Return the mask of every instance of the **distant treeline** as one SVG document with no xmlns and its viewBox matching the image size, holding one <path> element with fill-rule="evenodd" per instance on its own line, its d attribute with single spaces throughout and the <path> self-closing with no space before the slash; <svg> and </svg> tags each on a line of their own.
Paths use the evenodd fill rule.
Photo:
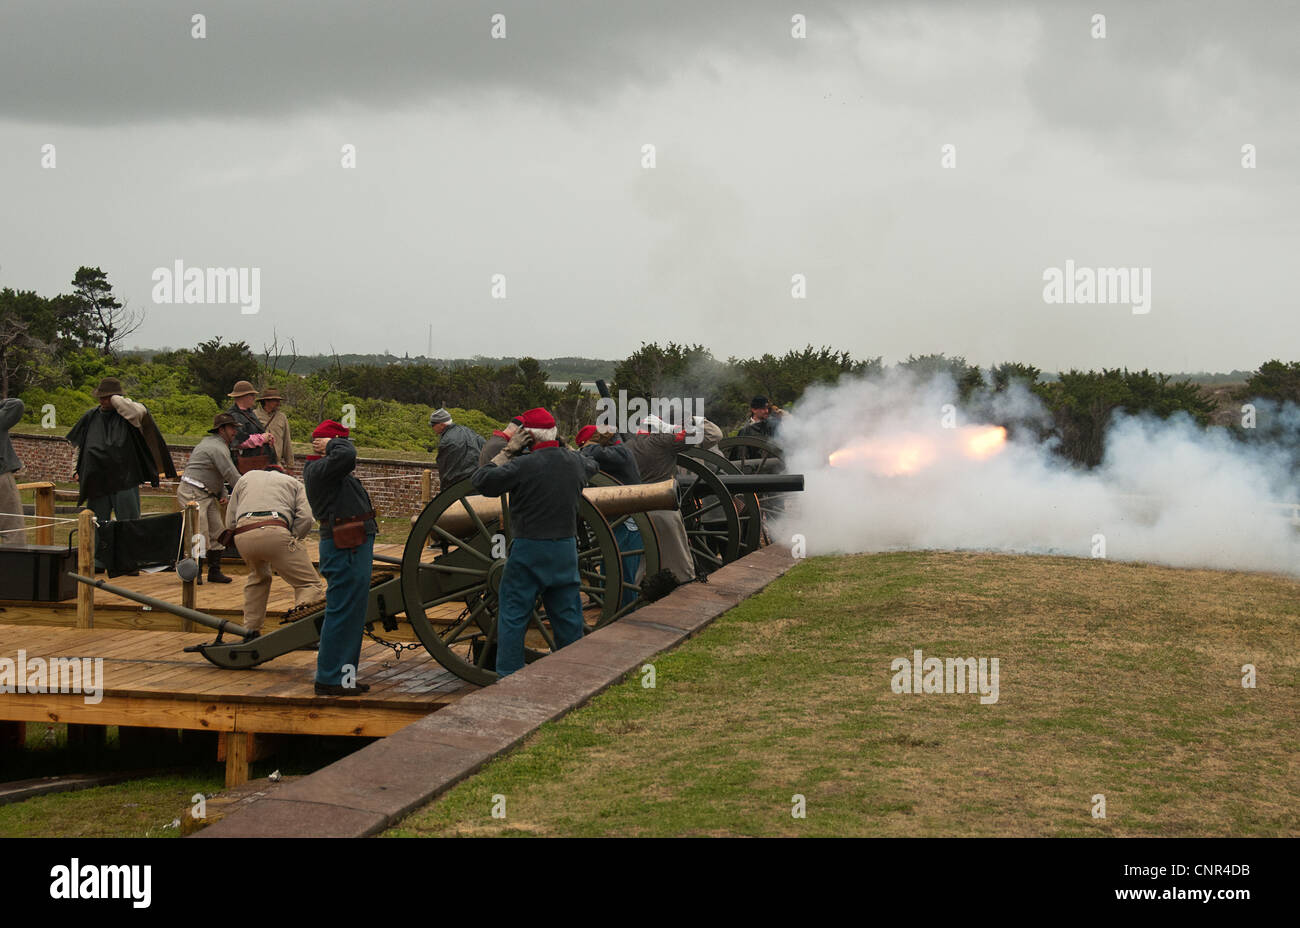
<svg viewBox="0 0 1300 928">
<path fill-rule="evenodd" d="M 879 376 L 887 370 L 881 358 L 854 358 L 848 351 L 809 347 L 756 357 L 719 359 L 701 345 L 646 343 L 620 362 L 576 357 L 548 359 L 518 358 L 422 359 L 390 354 L 300 355 L 291 338 L 285 346 L 277 338 L 257 352 L 245 343 L 213 338 L 186 349 L 124 352 L 121 344 L 143 318 L 117 301 L 106 275 L 98 268 L 82 267 L 73 275 L 71 293 L 46 298 L 32 291 L 0 289 L 0 396 L 20 395 L 28 405 L 27 422 L 40 423 L 43 408 L 55 407 L 58 422 L 68 426 L 94 402 L 89 393 L 103 376 L 120 376 L 127 392 L 149 405 L 164 432 L 176 436 L 201 436 L 218 410 L 229 406 L 228 391 L 238 379 L 282 389 L 295 434 L 304 438 L 316 422 L 355 410 L 359 443 L 397 450 L 427 450 L 437 443 L 426 421 L 431 409 L 444 405 L 482 433 L 533 405 L 552 408 L 565 435 L 594 420 L 596 397 L 582 390 L 579 382 L 603 379 L 630 396 L 702 399 L 705 415 L 729 431 L 746 421 L 751 396 L 762 395 L 779 406 L 795 406 L 811 384 L 834 384 L 842 378 Z M 1040 399 L 1049 416 L 1010 425 L 1037 429 L 1065 459 L 1093 467 L 1102 459 L 1107 428 L 1118 411 L 1166 418 L 1183 413 L 1202 425 L 1223 424 L 1244 440 L 1276 441 L 1295 454 L 1300 398 L 1300 362 L 1269 361 L 1254 371 L 1189 375 L 1115 369 L 1047 374 L 1032 365 L 1010 361 L 985 368 L 942 354 L 911 356 L 894 367 L 921 375 L 948 374 L 973 415 L 994 408 L 987 400 L 1018 382 Z"/>
</svg>

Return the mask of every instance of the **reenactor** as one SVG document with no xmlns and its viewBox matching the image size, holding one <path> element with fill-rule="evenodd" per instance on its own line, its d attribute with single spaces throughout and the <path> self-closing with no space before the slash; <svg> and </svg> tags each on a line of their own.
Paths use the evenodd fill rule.
<svg viewBox="0 0 1300 928">
<path fill-rule="evenodd" d="M 228 396 L 235 401 L 227 411 L 239 427 L 234 441 L 237 467 L 241 472 L 262 467 L 266 464 L 278 462 L 273 435 L 266 431 L 254 408 L 257 396 L 257 392 L 250 382 L 242 380 L 236 383 Z"/>
<path fill-rule="evenodd" d="M 539 593 L 554 632 L 557 650 L 581 639 L 584 634 L 576 540 L 578 502 L 585 484 L 599 470 L 595 460 L 559 445 L 554 417 L 546 409 L 536 408 L 523 413 L 521 426 L 502 451 L 473 473 L 472 482 L 483 495 L 496 498 L 508 492 L 513 538 L 499 588 L 496 672 L 503 677 L 523 668 L 525 634 Z"/>
<path fill-rule="evenodd" d="M 480 453 L 484 446 L 484 441 L 477 433 L 465 426 L 453 423 L 451 415 L 445 408 L 439 408 L 430 414 L 429 424 L 439 437 L 435 466 L 439 474 L 439 489 L 441 490 L 469 477 L 475 472 Z"/>
<path fill-rule="evenodd" d="M 116 378 L 104 378 L 92 394 L 100 405 L 84 413 L 65 438 L 77 449 L 75 473 L 79 483 L 78 504 L 85 503 L 94 513 L 99 522 L 106 523 L 113 514 L 120 520 L 137 520 L 141 517 L 139 487 L 143 482 L 158 488 L 160 474 L 175 479 L 177 475 L 163 436 L 145 406 L 124 396 L 120 381 Z M 97 570 L 104 566 L 97 561 Z"/>
<path fill-rule="evenodd" d="M 594 459 L 602 471 L 625 485 L 638 484 L 642 482 L 635 458 L 628 446 L 613 430 L 603 431 L 594 425 L 587 425 L 578 431 L 575 441 L 581 453 Z M 620 551 L 644 549 L 641 534 L 634 519 L 629 517 L 611 526 Z M 622 564 L 625 581 L 631 583 L 639 582 L 641 556 L 636 554 L 622 557 Z M 628 605 L 637 595 L 634 589 L 625 586 L 620 605 Z"/>
<path fill-rule="evenodd" d="M 750 419 L 737 433 L 738 437 L 751 435 L 770 440 L 775 440 L 778 427 L 786 414 L 784 410 L 770 403 L 767 397 L 759 395 L 752 397 L 750 405 Z"/>
<path fill-rule="evenodd" d="M 304 485 L 285 472 L 282 465 L 272 464 L 263 469 L 249 471 L 239 478 L 230 495 L 225 523 L 250 571 L 244 590 L 244 627 L 256 634 L 264 626 L 273 570 L 293 588 L 296 607 L 316 602 L 326 597 L 325 586 L 313 565 L 305 540 L 315 523 Z"/>
<path fill-rule="evenodd" d="M 642 427 L 627 443 L 634 457 L 643 482 L 652 483 L 676 477 L 676 454 L 688 447 L 686 429 L 662 421 L 658 416 L 650 415 L 642 419 Z M 659 536 L 661 564 L 681 584 L 695 579 L 694 563 L 685 526 L 678 510 L 652 510 L 649 514 Z M 721 431 L 715 424 L 701 417 L 692 424 L 705 436 L 705 442 L 712 436 L 714 445 L 720 439 Z"/>
<path fill-rule="evenodd" d="M 291 470 L 294 463 L 294 458 L 291 441 L 290 427 L 285 413 L 280 409 L 283 399 L 279 390 L 273 387 L 265 390 L 258 398 L 259 407 L 256 414 L 265 431 L 272 436 L 271 442 L 280 464 L 284 465 L 286 471 Z"/>
<path fill-rule="evenodd" d="M 312 432 L 313 455 L 309 456 L 303 472 L 306 492 L 312 511 L 320 523 L 319 568 L 327 583 L 325 614 L 321 625 L 315 684 L 316 695 L 353 696 L 369 691 L 369 686 L 355 681 L 358 669 L 372 573 L 374 536 L 378 533 L 375 510 L 363 485 L 354 474 L 357 456 L 355 447 L 349 439 L 349 430 L 334 420 L 325 420 Z"/>
<path fill-rule="evenodd" d="M 26 538 L 23 506 L 14 474 L 22 468 L 22 463 L 15 453 L 9 434 L 10 429 L 21 421 L 25 407 L 20 399 L 12 397 L 0 401 L 0 545 L 20 545 L 25 543 Z"/>
<path fill-rule="evenodd" d="M 491 435 L 485 442 L 479 454 L 478 467 L 481 467 L 502 451 L 521 425 L 523 420 L 517 416 L 512 418 L 503 430 L 494 430 Z"/>
<path fill-rule="evenodd" d="M 220 503 L 227 498 L 226 486 L 238 484 L 240 477 L 231 457 L 231 445 L 239 428 L 228 413 L 219 413 L 214 418 L 212 427 L 193 449 L 177 487 L 177 500 L 183 510 L 190 502 L 198 504 L 198 530 L 203 535 L 208 566 L 208 582 L 229 583 L 233 580 L 220 570 L 224 547 L 220 539 L 224 530 Z"/>
</svg>

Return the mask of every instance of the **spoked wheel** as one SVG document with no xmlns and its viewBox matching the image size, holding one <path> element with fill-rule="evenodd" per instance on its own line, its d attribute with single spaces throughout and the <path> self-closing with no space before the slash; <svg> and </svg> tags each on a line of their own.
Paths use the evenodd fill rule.
<svg viewBox="0 0 1300 928">
<path fill-rule="evenodd" d="M 469 480 L 452 485 L 427 504 L 414 523 L 403 552 L 401 581 L 406 615 L 420 641 L 442 666 L 471 683 L 486 685 L 498 679 L 494 668 L 500 585 L 512 536 L 507 498 L 489 499 L 478 495 Z M 594 505 L 582 498 L 578 508 L 578 564 L 581 589 L 597 611 L 596 623 L 614 617 L 622 588 L 621 566 L 613 533 Z M 555 637 L 539 597 L 529 621 L 525 658 L 529 663 L 555 650 Z M 458 614 L 433 615 L 430 611 L 456 602 L 464 605 Z M 430 561 L 428 539 L 447 549 Z"/>
<path fill-rule="evenodd" d="M 638 512 L 628 517 L 635 523 L 641 539 L 641 548 L 620 550 L 620 560 L 630 556 L 643 557 L 644 576 L 649 577 L 656 575 L 661 569 L 658 535 L 652 520 L 646 512 Z M 630 577 L 625 570 L 621 581 L 624 594 L 632 593 L 636 596 L 625 606 L 620 606 L 612 618 L 601 617 L 595 627 L 599 628 L 642 606 L 641 592 L 635 572 Z M 620 481 L 603 472 L 599 472 L 588 481 L 592 486 L 623 486 Z"/>
<path fill-rule="evenodd" d="M 743 556 L 757 550 L 763 544 L 763 511 L 757 494 L 750 492 L 737 492 L 731 494 L 740 523 L 740 548 L 737 556 Z M 705 465 L 716 475 L 741 474 L 741 469 L 713 450 L 687 449 L 679 453 L 678 462 L 680 467 L 682 456 L 691 458 Z"/>
<path fill-rule="evenodd" d="M 717 446 L 718 451 L 745 474 L 785 473 L 785 468 L 782 449 L 774 441 L 756 436 L 736 436 L 722 439 Z"/>
<path fill-rule="evenodd" d="M 679 508 L 693 558 L 697 576 L 703 576 L 739 557 L 742 546 L 742 525 L 736 505 L 717 475 L 717 462 L 701 458 L 710 454 L 725 465 L 725 460 L 710 452 L 693 449 L 678 453 L 676 460 L 677 466 L 688 473 L 687 479 L 679 481 Z"/>
<path fill-rule="evenodd" d="M 744 474 L 779 474 L 787 472 L 782 448 L 771 440 L 757 436 L 736 436 L 721 440 L 716 449 Z M 766 517 L 775 517 L 785 512 L 788 494 L 780 492 L 756 493 L 762 511 Z"/>
</svg>

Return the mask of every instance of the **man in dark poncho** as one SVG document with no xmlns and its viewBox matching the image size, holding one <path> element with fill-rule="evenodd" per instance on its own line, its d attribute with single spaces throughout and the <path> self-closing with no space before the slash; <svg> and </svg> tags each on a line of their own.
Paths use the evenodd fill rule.
<svg viewBox="0 0 1300 928">
<path fill-rule="evenodd" d="M 77 448 L 76 474 L 79 481 L 79 504 L 86 503 L 100 522 L 107 522 L 113 515 L 122 520 L 140 519 L 139 484 L 146 483 L 158 488 L 160 473 L 174 479 L 177 475 L 163 436 L 145 407 L 125 397 L 118 378 L 104 378 L 92 395 L 99 400 L 99 406 L 84 413 L 65 438 Z"/>
</svg>

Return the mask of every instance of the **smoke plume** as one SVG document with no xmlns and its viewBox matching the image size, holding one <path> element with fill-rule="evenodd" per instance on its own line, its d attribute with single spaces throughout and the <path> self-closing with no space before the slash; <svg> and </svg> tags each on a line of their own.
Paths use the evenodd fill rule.
<svg viewBox="0 0 1300 928">
<path fill-rule="evenodd" d="M 953 382 L 944 376 L 920 382 L 905 370 L 892 369 L 885 376 L 810 389 L 781 428 L 789 471 L 806 475 L 806 489 L 790 514 L 774 527 L 781 544 L 802 533 L 809 554 L 921 549 L 968 550 L 1055 554 L 1185 566 L 1274 572 L 1300 576 L 1300 531 L 1293 525 L 1294 511 L 1278 505 L 1298 500 L 1287 454 L 1276 445 L 1237 441 L 1223 429 L 1200 429 L 1185 415 L 1165 420 L 1117 415 L 1109 425 L 1103 464 L 1090 471 L 1069 465 L 1038 437 L 1051 418 L 1038 399 L 1021 385 L 983 398 L 979 420 L 963 419 Z M 991 422 L 1009 426 L 1009 437 L 999 451 L 979 457 L 973 447 L 989 437 L 970 427 Z"/>
</svg>

